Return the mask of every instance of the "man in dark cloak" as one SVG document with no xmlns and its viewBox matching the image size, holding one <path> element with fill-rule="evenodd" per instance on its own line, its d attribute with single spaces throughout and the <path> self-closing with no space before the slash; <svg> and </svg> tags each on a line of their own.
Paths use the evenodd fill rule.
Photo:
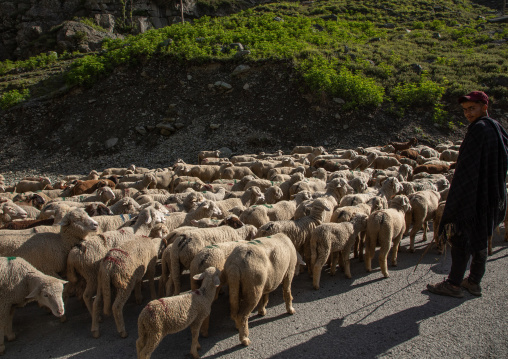
<svg viewBox="0 0 508 359">
<path fill-rule="evenodd" d="M 470 123 L 460 148 L 454 174 L 440 225 L 438 231 L 439 236 L 451 244 L 452 265 L 448 278 L 440 283 L 427 285 L 427 289 L 432 293 L 457 297 L 464 297 L 461 287 L 478 296 L 482 295 L 480 283 L 485 272 L 487 257 L 488 238 L 505 217 L 507 197 L 505 182 L 508 164 L 508 134 L 498 122 L 488 116 L 488 97 L 484 92 L 475 91 L 459 98 L 459 102 L 463 109 L 465 116 Z M 472 256 L 469 277 L 464 278 L 468 262 Z"/>
</svg>

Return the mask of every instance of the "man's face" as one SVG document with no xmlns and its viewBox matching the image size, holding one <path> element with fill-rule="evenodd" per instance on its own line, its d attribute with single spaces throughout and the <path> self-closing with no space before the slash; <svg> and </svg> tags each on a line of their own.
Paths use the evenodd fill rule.
<svg viewBox="0 0 508 359">
<path fill-rule="evenodd" d="M 471 124 L 473 122 L 477 119 L 487 114 L 487 105 L 480 102 L 479 102 L 468 101 L 461 104 L 466 118 Z"/>
</svg>

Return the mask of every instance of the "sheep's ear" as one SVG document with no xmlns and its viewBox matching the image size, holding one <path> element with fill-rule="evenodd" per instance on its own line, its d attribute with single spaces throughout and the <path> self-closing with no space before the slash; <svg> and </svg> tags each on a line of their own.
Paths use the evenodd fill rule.
<svg viewBox="0 0 508 359">
<path fill-rule="evenodd" d="M 148 215 L 145 221 L 145 224 L 150 224 L 152 221 L 152 217 L 149 211 L 148 214 Z"/>
<path fill-rule="evenodd" d="M 192 221 L 190 222 L 192 226 L 198 227 L 198 221 L 193 219 L 194 220 L 190 220 Z"/>
<path fill-rule="evenodd" d="M 199 273 L 201 274 L 197 274 L 193 276 L 193 279 L 197 281 L 200 280 L 202 280 L 204 276 L 204 273 Z"/>
<path fill-rule="evenodd" d="M 215 287 L 218 287 L 220 284 L 220 278 L 217 276 L 212 277 L 214 278 L 214 283 Z"/>
<path fill-rule="evenodd" d="M 41 289 L 41 285 L 37 285 L 28 296 L 25 297 L 25 299 L 33 299 L 40 293 Z"/>
<path fill-rule="evenodd" d="M 64 285 L 68 283 L 68 281 L 62 280 L 58 280 L 60 283 Z"/>
<path fill-rule="evenodd" d="M 60 223 L 58 224 L 61 226 L 65 226 L 70 225 L 71 221 L 69 216 L 67 213 L 62 219 Z"/>
</svg>

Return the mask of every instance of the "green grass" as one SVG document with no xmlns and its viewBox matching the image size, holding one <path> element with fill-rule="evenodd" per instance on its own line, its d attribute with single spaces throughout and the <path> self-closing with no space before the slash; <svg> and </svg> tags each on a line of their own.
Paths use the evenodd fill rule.
<svg viewBox="0 0 508 359">
<path fill-rule="evenodd" d="M 89 86 L 121 64 L 134 66 L 155 56 L 184 62 L 203 63 L 218 60 L 235 62 L 277 60 L 290 60 L 312 90 L 344 98 L 347 108 L 369 107 L 387 104 L 401 108 L 433 106 L 437 123 L 443 116 L 442 101 L 451 101 L 457 96 L 475 89 L 487 91 L 496 103 L 508 104 L 508 88 L 498 84 L 499 78 L 508 73 L 508 49 L 493 42 L 508 37 L 507 24 L 492 24 L 478 18 L 478 14 L 487 14 L 490 10 L 466 0 L 420 0 L 412 2 L 397 0 L 364 1 L 331 0 L 302 5 L 298 2 L 279 2 L 261 5 L 226 17 L 214 18 L 204 17 L 193 22 L 175 25 L 119 40 L 107 40 L 102 44 L 105 51 L 74 60 L 66 76 L 68 83 Z M 240 42 L 251 52 L 246 58 L 238 59 L 228 44 Z M 233 6 L 237 1 L 200 0 L 203 6 Z M 1 63 L 0 73 L 15 65 Z M 168 45 L 162 45 L 167 38 L 174 41 Z M 275 21 L 276 16 L 284 21 Z"/>
</svg>

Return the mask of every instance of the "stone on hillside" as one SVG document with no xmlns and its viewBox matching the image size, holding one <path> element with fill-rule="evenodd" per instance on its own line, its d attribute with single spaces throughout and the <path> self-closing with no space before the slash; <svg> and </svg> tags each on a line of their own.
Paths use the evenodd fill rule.
<svg viewBox="0 0 508 359">
<path fill-rule="evenodd" d="M 230 158 L 233 153 L 234 152 L 230 149 L 226 147 L 223 147 L 219 149 L 220 153 L 219 157 L 222 158 Z"/>
<path fill-rule="evenodd" d="M 135 130 L 141 135 L 146 135 L 147 133 L 147 131 L 145 127 L 143 126 L 138 126 L 134 128 L 136 129 Z"/>
<path fill-rule="evenodd" d="M 94 18 L 95 20 L 96 25 L 97 24 L 111 33 L 113 32 L 115 25 L 115 20 L 113 15 L 111 14 L 95 14 Z"/>
<path fill-rule="evenodd" d="M 57 43 L 60 51 L 66 50 L 70 52 L 80 48 L 83 50 L 96 51 L 101 50 L 101 44 L 105 38 L 109 38 L 114 39 L 119 38 L 123 39 L 123 36 L 111 33 L 99 31 L 89 26 L 77 21 L 64 21 L 62 28 L 57 33 Z"/>
<path fill-rule="evenodd" d="M 317 24 L 313 24 L 312 27 L 317 30 L 321 32 L 322 31 L 324 31 L 324 29 L 321 25 Z"/>
<path fill-rule="evenodd" d="M 436 39 L 440 39 L 441 38 L 441 34 L 437 32 L 433 33 L 432 37 Z"/>
<path fill-rule="evenodd" d="M 238 51 L 244 50 L 244 48 L 243 44 L 239 43 L 231 43 L 230 46 L 231 49 L 236 49 Z"/>
<path fill-rule="evenodd" d="M 166 136 L 170 136 L 172 133 L 172 131 L 165 129 L 161 129 L 160 131 L 161 135 Z"/>
<path fill-rule="evenodd" d="M 252 52 L 249 50 L 240 50 L 242 51 L 238 51 L 235 55 L 236 58 L 240 58 L 248 55 Z"/>
<path fill-rule="evenodd" d="M 395 24 L 391 23 L 387 23 L 382 26 L 385 28 L 390 29 L 394 29 L 396 27 Z"/>
<path fill-rule="evenodd" d="M 180 122 L 178 122 L 174 124 L 174 126 L 176 129 L 180 129 L 186 126 L 182 123 Z"/>
<path fill-rule="evenodd" d="M 163 122 L 156 124 L 156 128 L 161 129 L 161 134 L 162 132 L 162 130 L 171 131 L 169 132 L 174 132 L 175 130 L 174 126 L 171 124 Z"/>
<path fill-rule="evenodd" d="M 216 124 L 212 123 L 211 125 L 210 123 L 210 128 L 213 130 L 217 129 L 221 126 L 220 124 Z"/>
<path fill-rule="evenodd" d="M 277 16 L 278 17 L 274 17 L 273 20 L 275 21 L 281 22 L 285 21 L 281 18 Z"/>
<path fill-rule="evenodd" d="M 337 21 L 338 19 L 338 17 L 334 14 L 330 14 L 332 15 L 323 16 L 322 19 L 327 20 Z"/>
<path fill-rule="evenodd" d="M 220 89 L 225 91 L 233 89 L 231 88 L 233 87 L 229 84 L 225 82 L 221 81 L 216 81 L 218 82 L 215 82 L 214 86 Z"/>
<path fill-rule="evenodd" d="M 107 149 L 114 147 L 117 144 L 119 139 L 115 137 L 108 139 L 105 143 L 106 150 Z"/>
<path fill-rule="evenodd" d="M 249 71 L 250 70 L 250 66 L 246 65 L 240 65 L 236 67 L 232 74 L 234 76 L 241 74 L 242 74 Z"/>
<path fill-rule="evenodd" d="M 379 37 L 374 37 L 376 38 L 372 38 L 368 41 L 371 42 L 376 42 L 381 41 L 381 38 Z"/>
<path fill-rule="evenodd" d="M 410 65 L 413 71 L 414 71 L 419 74 L 421 74 L 423 70 L 422 66 L 418 64 L 414 63 Z"/>
<path fill-rule="evenodd" d="M 345 101 L 343 99 L 339 98 L 333 98 L 333 101 L 339 104 L 345 104 Z"/>
</svg>

